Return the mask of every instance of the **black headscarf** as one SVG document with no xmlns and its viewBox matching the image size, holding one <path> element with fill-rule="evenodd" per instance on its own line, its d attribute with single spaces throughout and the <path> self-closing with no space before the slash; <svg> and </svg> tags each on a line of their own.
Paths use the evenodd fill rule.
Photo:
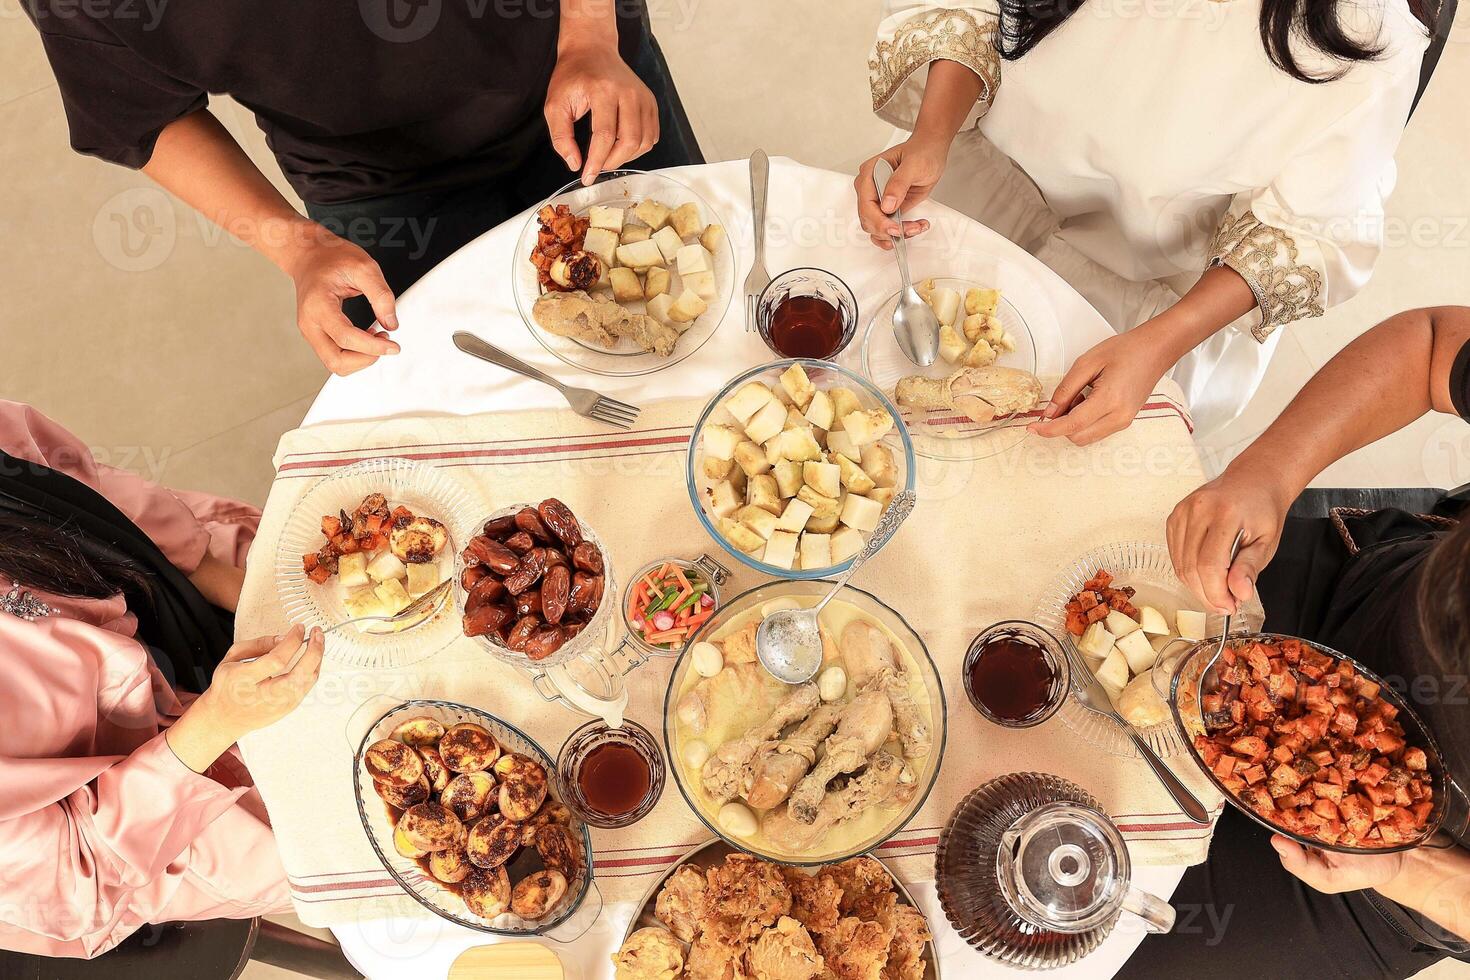
<svg viewBox="0 0 1470 980">
<path fill-rule="evenodd" d="M 164 677 L 178 689 L 201 693 L 230 645 L 233 632 L 233 615 L 212 605 L 133 521 L 94 489 L 46 465 L 18 459 L 0 449 L 0 510 L 24 521 L 65 534 L 89 559 L 126 564 L 142 573 L 135 578 L 117 583 L 138 623 L 137 638 L 145 644 Z"/>
</svg>

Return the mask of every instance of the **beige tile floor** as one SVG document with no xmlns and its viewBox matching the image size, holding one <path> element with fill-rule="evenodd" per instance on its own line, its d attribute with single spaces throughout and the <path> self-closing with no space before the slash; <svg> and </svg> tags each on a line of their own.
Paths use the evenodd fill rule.
<svg viewBox="0 0 1470 980">
<path fill-rule="evenodd" d="M 270 455 L 280 434 L 298 422 L 326 375 L 295 332 L 292 288 L 273 267 L 155 190 L 143 177 L 70 153 L 58 94 L 34 31 L 13 0 L 0 0 L 0 164 L 9 188 L 0 205 L 0 237 L 8 251 L 0 269 L 0 397 L 28 401 L 88 438 L 100 457 L 171 483 L 261 502 L 270 483 Z M 756 147 L 848 173 L 889 135 L 868 109 L 864 55 L 878 17 L 876 0 L 845 4 L 840 18 L 827 5 L 758 0 L 729 4 L 649 0 L 654 22 L 707 156 L 713 160 L 745 156 Z M 1464 168 L 1470 147 L 1461 94 L 1470 89 L 1470 29 L 1461 24 L 1398 153 L 1400 180 L 1388 208 L 1392 240 L 1370 285 L 1352 302 L 1290 332 L 1263 387 L 1242 418 L 1206 446 L 1216 460 L 1226 461 L 1270 422 L 1311 373 L 1362 330 L 1391 312 L 1417 305 L 1470 302 L 1470 186 Z M 1345 460 L 1324 474 L 1320 485 L 1456 485 L 1470 480 L 1470 437 L 1461 422 L 1428 419 Z M 284 187 L 249 113 L 224 98 L 213 106 L 258 164 Z M 253 965 L 246 975 L 261 980 L 281 973 Z"/>
</svg>

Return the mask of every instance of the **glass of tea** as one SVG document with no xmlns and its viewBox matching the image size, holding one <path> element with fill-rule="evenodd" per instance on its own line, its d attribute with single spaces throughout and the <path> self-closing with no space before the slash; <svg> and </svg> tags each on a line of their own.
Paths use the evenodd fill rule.
<svg viewBox="0 0 1470 980">
<path fill-rule="evenodd" d="M 1007 728 L 1029 728 L 1046 721 L 1057 711 L 1070 692 L 1070 668 L 1066 652 L 1050 632 L 1036 624 L 1021 620 L 1010 620 L 995 624 L 978 635 L 968 648 L 963 667 L 964 687 L 971 703 L 988 720 Z"/>
<path fill-rule="evenodd" d="M 772 280 L 759 298 L 757 310 L 757 328 L 766 345 L 780 357 L 790 358 L 832 359 L 845 348 L 854 336 L 857 324 L 857 301 L 847 285 L 831 273 L 815 268 L 796 268 L 783 273 Z"/>
<path fill-rule="evenodd" d="M 664 786 L 666 769 L 657 743 L 648 730 L 634 722 L 625 720 L 621 728 L 612 728 L 602 721 L 593 721 L 574 732 L 561 749 L 556 765 L 562 801 L 589 825 L 601 828 L 619 828 L 629 826 L 646 816 L 656 804 Z"/>
</svg>

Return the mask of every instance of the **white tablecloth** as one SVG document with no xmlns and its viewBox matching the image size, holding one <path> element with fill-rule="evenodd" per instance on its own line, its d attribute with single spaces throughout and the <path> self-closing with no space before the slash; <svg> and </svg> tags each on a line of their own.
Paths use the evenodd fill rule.
<svg viewBox="0 0 1470 980">
<path fill-rule="evenodd" d="M 404 351 L 358 374 L 328 381 L 307 415 L 304 424 L 432 413 L 468 414 L 515 408 L 553 407 L 564 404 L 554 391 L 459 353 L 449 339 L 456 330 L 469 330 L 557 377 L 639 405 L 661 398 L 709 395 L 742 368 L 772 358 L 757 335 L 744 333 L 741 286 L 752 254 L 748 169 L 744 160 L 668 171 L 707 199 L 726 223 L 736 255 L 736 292 L 721 326 L 703 349 L 669 370 L 643 377 L 607 378 L 579 375 L 536 342 L 517 312 L 510 277 L 515 247 L 529 212 L 493 229 L 446 260 L 400 298 L 398 339 Z M 771 164 L 766 259 L 772 275 L 796 266 L 816 266 L 837 274 L 854 290 L 860 305 L 860 335 L 870 311 L 898 285 L 893 256 L 874 248 L 856 223 L 851 178 L 777 158 Z M 929 203 L 916 210 L 933 223 L 929 233 L 909 245 L 913 276 L 964 275 L 1001 283 L 1031 322 L 1032 334 L 1052 336 L 1057 369 L 1111 333 L 1101 316 L 1055 274 L 1014 244 L 946 207 Z M 463 950 L 495 939 L 442 922 L 366 919 L 333 929 L 347 956 L 369 978 L 440 978 Z M 547 942 L 559 955 L 571 980 L 600 980 L 613 974 L 608 957 L 618 946 L 634 909 L 629 902 L 608 906 L 589 932 L 572 945 Z M 950 979 L 1008 971 L 971 950 L 947 924 L 931 883 L 910 883 L 934 929 L 942 968 Z M 1111 978 L 1144 936 L 1136 920 L 1126 917 L 1103 945 L 1084 961 L 1055 974 L 1059 977 Z M 1165 898 L 1177 887 L 1183 867 L 1141 867 L 1135 873 L 1137 885 Z"/>
</svg>

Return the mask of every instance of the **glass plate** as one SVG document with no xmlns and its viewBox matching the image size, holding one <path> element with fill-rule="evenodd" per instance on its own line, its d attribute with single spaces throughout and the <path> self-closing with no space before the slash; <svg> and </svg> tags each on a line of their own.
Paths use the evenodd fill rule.
<svg viewBox="0 0 1470 980">
<path fill-rule="evenodd" d="M 1065 628 L 1065 605 L 1100 568 L 1114 575 L 1115 585 L 1136 588 L 1136 605 L 1152 605 L 1167 613 L 1183 608 L 1197 608 L 1202 604 L 1176 576 L 1166 546 L 1153 542 L 1125 541 L 1101 546 L 1083 555 L 1048 587 L 1033 616 L 1035 622 L 1054 633 L 1075 655 L 1074 662 L 1080 665 L 1087 662 L 1076 646 L 1076 640 Z M 1058 717 L 1078 735 L 1110 754 L 1133 757 L 1138 752 L 1127 735 L 1113 719 L 1086 708 L 1070 697 L 1058 711 Z M 1136 730 L 1159 756 L 1168 757 L 1185 751 L 1187 747 L 1171 720 Z M 1265 620 L 1258 603 L 1254 599 L 1232 623 L 1232 630 Z M 1225 617 L 1211 613 L 1207 618 L 1206 635 L 1219 635 Z M 1073 688 L 1079 688 L 1085 679 L 1074 677 Z"/>
<path fill-rule="evenodd" d="M 734 289 L 737 265 L 730 227 L 707 201 L 687 186 L 662 174 L 629 170 L 604 172 L 590 188 L 574 180 L 532 210 L 513 254 L 511 278 L 519 312 L 533 335 L 553 356 L 574 367 L 603 376 L 635 376 L 653 373 L 671 367 L 694 353 L 708 341 L 724 316 Z M 535 266 L 529 260 L 540 228 L 536 215 L 544 205 L 566 204 L 575 215 L 585 215 L 592 206 L 630 207 L 649 197 L 672 208 L 691 202 L 698 206 L 705 224 L 718 224 L 726 229 L 726 245 L 713 257 L 717 296 L 708 303 L 708 309 L 683 333 L 670 356 L 664 357 L 643 350 L 624 338 L 614 350 L 596 347 L 543 330 L 532 317 L 532 307 L 542 291 Z M 680 276 L 671 269 L 671 294 L 678 296 Z M 633 312 L 645 312 L 643 301 L 621 304 Z"/>
<path fill-rule="evenodd" d="M 353 782 L 357 807 L 365 834 L 386 870 L 405 891 L 426 908 L 441 917 L 472 930 L 506 936 L 546 935 L 571 917 L 583 903 L 593 879 L 591 841 L 587 827 L 573 816 L 573 830 L 580 838 L 584 859 L 580 880 L 570 882 L 561 910 L 541 921 L 530 922 L 508 912 L 488 922 L 470 912 L 459 895 L 425 872 L 416 860 L 400 855 L 393 844 L 393 829 L 386 804 L 381 801 L 361 760 L 366 747 L 387 736 L 397 725 L 413 717 L 429 716 L 447 727 L 464 722 L 476 723 L 491 732 L 503 749 L 534 759 L 545 767 L 552 789 L 556 789 L 556 763 L 540 746 L 515 727 L 486 712 L 470 706 L 437 700 L 414 700 L 392 708 L 370 727 L 355 751 Z M 531 856 L 523 853 L 512 860 L 512 877 L 538 869 L 520 868 L 520 862 Z M 559 799 L 559 791 L 550 795 Z"/>
<path fill-rule="evenodd" d="M 1033 419 L 1026 415 L 1004 417 L 988 423 L 977 423 L 950 410 L 924 411 L 899 408 L 912 434 L 916 454 L 937 459 L 981 459 L 1006 451 L 1026 437 L 1026 427 Z M 946 378 L 960 368 L 940 358 L 927 368 L 917 366 L 901 351 L 891 324 L 900 293 L 896 290 L 875 309 L 864 332 L 860 355 L 864 375 L 891 399 L 900 378 L 916 375 L 932 378 Z M 1026 319 L 1003 291 L 995 315 L 1016 341 L 1016 351 L 1001 353 L 996 364 L 1039 374 L 1038 344 Z M 931 277 L 938 287 L 956 289 L 962 296 L 970 288 L 987 287 L 979 278 Z"/>
<path fill-rule="evenodd" d="M 320 526 L 323 516 L 354 510 L 368 493 L 384 493 L 390 507 L 400 505 L 445 524 L 450 540 L 437 559 L 442 578 L 455 574 L 455 556 L 471 530 L 477 509 L 470 491 L 445 471 L 401 458 L 385 457 L 358 461 L 319 481 L 302 497 L 288 519 L 279 539 L 276 557 L 276 588 L 289 621 L 323 629 L 351 618 L 342 604 L 342 590 L 335 576 L 322 586 L 310 581 L 303 570 L 302 555 L 318 550 L 324 542 Z M 326 658 L 361 668 L 390 668 L 411 664 L 437 653 L 461 634 L 456 601 L 447 598 L 434 615 L 415 624 L 389 632 L 371 632 L 348 626 L 327 637 Z"/>
</svg>

